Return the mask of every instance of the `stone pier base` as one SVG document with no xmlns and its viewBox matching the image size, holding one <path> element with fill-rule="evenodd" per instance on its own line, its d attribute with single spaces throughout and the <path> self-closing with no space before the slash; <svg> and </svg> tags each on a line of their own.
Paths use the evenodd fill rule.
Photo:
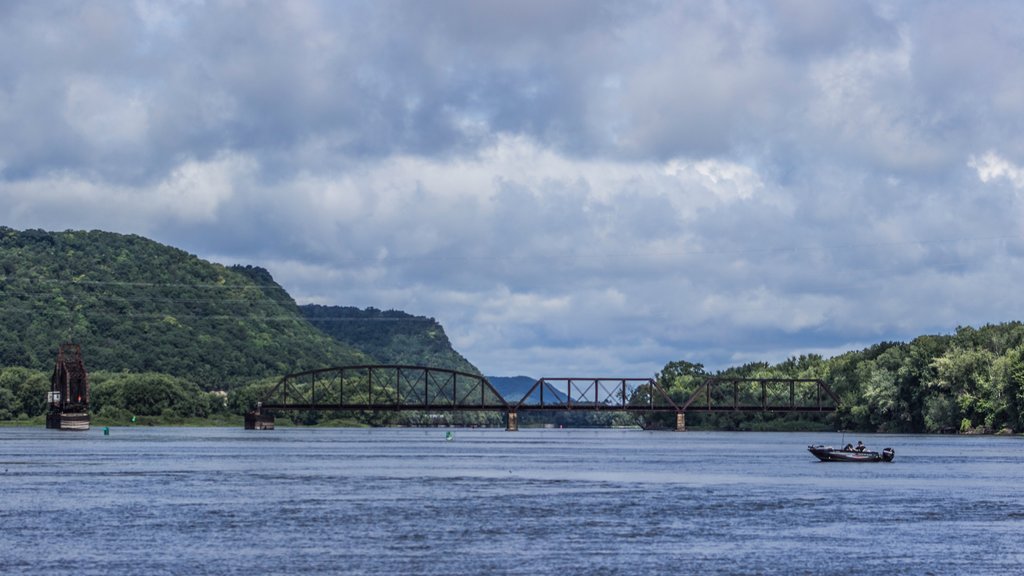
<svg viewBox="0 0 1024 576">
<path fill-rule="evenodd" d="M 90 429 L 90 415 L 86 412 L 49 412 L 46 417 L 46 428 L 66 430 L 80 430 L 82 431 Z"/>
<path fill-rule="evenodd" d="M 273 430 L 275 425 L 275 419 L 273 415 L 267 414 L 262 414 L 254 412 L 248 412 L 245 416 L 244 430 Z"/>
<path fill-rule="evenodd" d="M 675 431 L 686 431 L 685 422 L 685 412 L 679 412 L 676 416 L 676 424 Z"/>
<path fill-rule="evenodd" d="M 518 416 L 516 412 L 511 412 L 511 411 L 507 413 L 507 422 L 506 431 L 512 432 L 514 431 L 518 431 Z"/>
</svg>

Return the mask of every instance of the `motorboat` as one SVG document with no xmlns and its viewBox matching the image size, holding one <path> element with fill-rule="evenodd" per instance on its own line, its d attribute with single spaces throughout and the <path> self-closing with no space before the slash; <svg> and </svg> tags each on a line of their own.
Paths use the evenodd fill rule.
<svg viewBox="0 0 1024 576">
<path fill-rule="evenodd" d="M 854 448 L 848 445 L 842 449 L 836 449 L 831 446 L 815 445 L 810 445 L 807 450 L 823 462 L 890 462 L 894 459 L 895 451 L 891 448 L 885 448 L 880 452 Z"/>
</svg>

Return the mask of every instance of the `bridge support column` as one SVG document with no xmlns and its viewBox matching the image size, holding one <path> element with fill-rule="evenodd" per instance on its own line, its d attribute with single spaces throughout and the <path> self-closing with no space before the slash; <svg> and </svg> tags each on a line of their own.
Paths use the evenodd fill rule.
<svg viewBox="0 0 1024 576">
<path fill-rule="evenodd" d="M 271 414 L 262 414 L 258 404 L 257 409 L 246 413 L 244 423 L 244 429 L 249 430 L 273 430 L 275 426 L 275 417 Z"/>
<path fill-rule="evenodd" d="M 685 423 L 685 412 L 678 412 L 676 416 L 676 425 L 675 430 L 680 432 L 686 430 Z"/>
<path fill-rule="evenodd" d="M 513 411 L 509 411 L 507 414 L 507 422 L 506 431 L 511 432 L 518 431 L 519 428 L 518 423 L 518 417 L 517 412 Z"/>
</svg>

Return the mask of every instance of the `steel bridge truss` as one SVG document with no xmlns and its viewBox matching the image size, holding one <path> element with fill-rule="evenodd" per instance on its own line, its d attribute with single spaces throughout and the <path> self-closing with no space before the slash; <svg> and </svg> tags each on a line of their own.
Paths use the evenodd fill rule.
<svg viewBox="0 0 1024 576">
<path fill-rule="evenodd" d="M 716 377 L 705 379 L 681 406 L 682 411 L 689 412 L 834 412 L 840 402 L 838 397 L 825 382 L 819 379 L 763 378 L 729 378 Z"/>
<path fill-rule="evenodd" d="M 560 411 L 577 410 L 633 412 L 680 412 L 681 408 L 672 399 L 652 378 L 541 378 L 529 390 L 520 401 L 514 404 L 513 411 Z"/>
<path fill-rule="evenodd" d="M 401 365 L 361 365 L 318 369 L 286 375 L 266 394 L 257 406 L 257 413 L 266 410 L 382 411 L 440 410 L 449 411 L 472 410 L 505 411 L 510 406 L 484 377 L 464 372 L 444 369 Z"/>
<path fill-rule="evenodd" d="M 684 403 L 678 402 L 652 378 L 540 378 L 518 402 L 508 402 L 483 376 L 447 369 L 402 365 L 361 365 L 318 369 L 286 375 L 272 387 L 246 418 L 246 428 L 264 429 L 274 427 L 273 413 L 277 411 L 454 411 L 494 411 L 506 413 L 506 430 L 518 430 L 518 412 L 535 411 L 611 411 L 641 413 L 676 413 L 676 430 L 684 430 L 686 412 L 835 412 L 840 398 L 820 379 L 708 377 L 692 391 Z"/>
</svg>

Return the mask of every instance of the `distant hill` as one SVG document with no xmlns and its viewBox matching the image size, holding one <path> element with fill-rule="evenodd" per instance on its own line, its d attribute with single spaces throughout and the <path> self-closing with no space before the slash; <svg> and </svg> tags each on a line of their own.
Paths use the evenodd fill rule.
<svg viewBox="0 0 1024 576">
<path fill-rule="evenodd" d="M 442 358 L 446 366 L 476 372 L 470 363 L 453 351 L 439 324 L 398 312 L 364 311 L 348 315 L 356 319 L 395 318 L 396 322 L 373 320 L 341 338 L 338 330 L 323 332 L 306 320 L 305 313 L 335 315 L 332 307 L 300 307 L 265 269 L 249 266 L 222 266 L 139 236 L 103 232 L 16 230 L 0 226 L 0 367 L 22 367 L 43 371 L 51 370 L 58 343 L 69 340 L 82 344 L 87 370 L 138 373 L 162 373 L 186 379 L 207 390 L 229 388 L 299 370 L 350 364 L 397 362 L 419 364 Z M 317 325 L 330 328 L 325 317 Z"/>
<path fill-rule="evenodd" d="M 513 377 L 487 377 L 488 380 L 503 397 L 511 403 L 518 402 L 524 399 L 524 396 L 531 391 L 538 379 L 525 376 L 515 376 Z M 566 398 L 564 393 L 548 388 L 545 393 L 545 402 L 564 402 Z M 529 402 L 540 402 L 540 389 L 533 391 L 527 400 Z"/>
<path fill-rule="evenodd" d="M 340 342 L 362 350 L 382 363 L 389 364 L 428 366 L 462 371 L 479 375 L 475 366 L 454 350 L 442 326 L 434 319 L 394 310 L 381 311 L 375 308 L 358 309 L 354 307 L 314 305 L 299 305 L 299 310 L 311 324 Z"/>
<path fill-rule="evenodd" d="M 525 376 L 502 377 L 494 376 L 488 376 L 487 379 L 503 397 L 510 402 L 519 402 L 536 382 L 536 378 Z"/>
</svg>

